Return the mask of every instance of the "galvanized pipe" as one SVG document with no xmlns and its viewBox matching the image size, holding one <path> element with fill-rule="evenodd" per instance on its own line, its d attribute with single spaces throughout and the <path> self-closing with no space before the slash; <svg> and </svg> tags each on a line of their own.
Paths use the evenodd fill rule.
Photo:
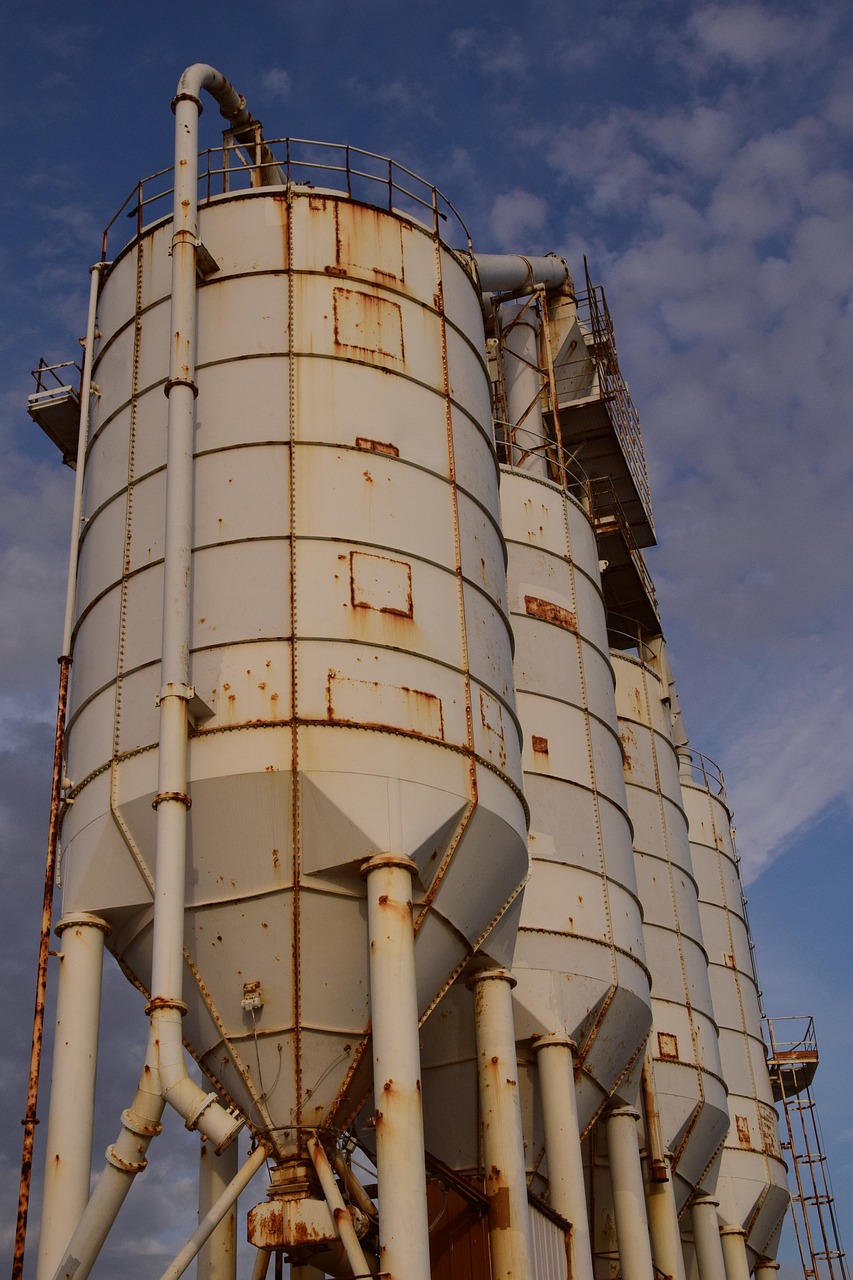
<svg viewBox="0 0 853 1280">
<path fill-rule="evenodd" d="M 37 1271 L 37 1280 L 50 1280 L 89 1200 L 104 940 L 110 926 L 96 916 L 83 914 L 62 919 L 55 928 L 62 941 L 58 984 L 54 1046 Z"/>
<path fill-rule="evenodd" d="M 68 688 L 71 663 L 71 642 L 75 604 L 85 462 L 91 409 L 91 381 L 95 343 L 97 301 L 103 264 L 96 264 L 91 270 L 90 288 L 81 387 L 81 411 L 69 547 L 69 563 L 66 587 L 66 599 L 55 732 L 49 826 L 45 865 L 42 917 L 38 958 L 26 1114 L 23 1121 L 24 1131 L 15 1239 L 11 1280 L 20 1280 L 23 1275 L 30 1189 L 39 1086 L 55 878 L 59 836 Z"/>
<path fill-rule="evenodd" d="M 259 1145 L 250 1154 L 246 1161 L 200 1221 L 198 1227 L 170 1266 L 162 1275 L 161 1280 L 179 1280 L 205 1243 L 230 1211 L 241 1193 L 264 1163 L 270 1153 L 263 1145 Z"/>
<path fill-rule="evenodd" d="M 237 1218 L 235 1201 L 198 1252 L 197 1280 L 236 1280 L 237 1268 Z M 221 1195 L 237 1175 L 239 1170 L 239 1155 L 238 1144 L 235 1140 L 218 1156 L 206 1142 L 200 1144 L 199 1155 L 198 1214 L 200 1222 L 205 1219 Z"/>
<path fill-rule="evenodd" d="M 620 1107 L 607 1112 L 605 1119 L 615 1224 L 622 1280 L 653 1280 L 654 1273 L 649 1238 L 649 1230 L 644 1197 L 644 1189 L 638 1142 L 637 1123 L 640 1114 L 631 1107 Z"/>
<path fill-rule="evenodd" d="M 700 1280 L 726 1280 L 726 1272 L 723 1254 L 718 1216 L 719 1201 L 705 1195 L 697 1195 L 693 1200 L 691 1206 L 691 1218 L 696 1258 Z"/>
<path fill-rule="evenodd" d="M 417 866 L 409 859 L 394 853 L 372 858 L 364 868 L 367 883 L 370 985 L 375 1108 L 375 1126 L 379 1197 L 380 1269 L 390 1280 L 430 1280 L 429 1248 L 420 1070 L 419 1033 L 412 902 L 412 875 Z M 399 826 L 399 815 L 392 813 L 392 827 Z"/>
<path fill-rule="evenodd" d="M 478 254 L 472 257 L 481 289 L 484 293 L 524 292 L 531 293 L 538 284 L 547 289 L 558 289 L 571 282 L 568 265 L 563 259 L 553 255 L 538 257 L 526 257 L 519 255 L 502 255 Z"/>
<path fill-rule="evenodd" d="M 741 1228 L 733 1226 L 724 1226 L 719 1229 L 726 1275 L 727 1280 L 749 1280 L 750 1275 L 748 1258 L 746 1248 L 746 1232 Z"/>
<path fill-rule="evenodd" d="M 549 1201 L 552 1207 L 572 1224 L 571 1241 L 571 1275 L 574 1280 L 593 1280 L 593 1268 L 574 1076 L 573 1055 L 577 1048 L 571 1039 L 549 1034 L 534 1040 L 540 1095 L 544 1125 Z"/>
<path fill-rule="evenodd" d="M 339 1189 L 325 1151 L 316 1136 L 311 1136 L 308 1140 L 308 1150 L 342 1245 L 354 1276 L 365 1276 L 370 1274 L 370 1268 L 361 1247 L 352 1219 Z"/>
<path fill-rule="evenodd" d="M 650 1180 L 647 1185 L 646 1202 L 653 1262 L 657 1273 L 675 1280 L 686 1280 L 686 1275 L 671 1168 L 671 1156 L 667 1152 L 666 1159 L 669 1166 L 669 1178 Z"/>
<path fill-rule="evenodd" d="M 489 1234 L 493 1280 L 533 1280 L 532 1246 L 518 1080 L 518 1075 L 511 993 L 516 981 L 505 968 L 483 968 L 473 974 L 467 984 L 474 994 L 481 1132 L 486 1189 L 489 1205 Z"/>
</svg>

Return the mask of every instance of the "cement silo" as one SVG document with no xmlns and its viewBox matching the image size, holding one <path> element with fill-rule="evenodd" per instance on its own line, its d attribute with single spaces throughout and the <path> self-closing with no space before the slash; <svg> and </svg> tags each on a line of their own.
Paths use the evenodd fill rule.
<svg viewBox="0 0 853 1280">
<path fill-rule="evenodd" d="M 714 1014 L 719 1030 L 720 1053 L 729 1096 L 730 1125 L 720 1161 L 717 1180 L 694 1203 L 693 1213 L 696 1248 L 701 1248 L 704 1215 L 721 1231 L 728 1275 L 738 1276 L 752 1270 L 762 1258 L 775 1256 L 775 1239 L 790 1199 L 762 1032 L 760 1003 L 731 818 L 720 768 L 699 753 L 685 748 L 680 752 L 682 789 L 688 820 L 693 863 L 699 889 L 699 906 L 708 962 Z"/>
<path fill-rule="evenodd" d="M 726 1096 L 708 978 L 708 963 L 700 921 L 698 899 L 679 780 L 678 760 L 673 738 L 665 647 L 660 637 L 648 642 L 639 636 L 634 653 L 625 648 L 612 654 L 628 799 L 633 830 L 639 894 L 643 905 L 646 955 L 652 975 L 653 1026 L 646 1066 L 646 1089 L 652 1105 L 643 1108 L 649 1183 L 648 1201 L 652 1236 L 660 1232 L 656 1262 L 668 1270 L 661 1255 L 667 1248 L 678 1262 L 681 1251 L 676 1217 L 720 1150 L 728 1127 Z M 657 1150 L 650 1112 L 655 1112 L 662 1148 Z M 665 1208 L 666 1189 L 670 1189 L 671 1203 Z M 672 1238 L 667 1247 L 666 1230 Z"/>
<path fill-rule="evenodd" d="M 514 900 L 527 873 L 526 830 L 481 308 L 468 262 L 441 235 L 437 192 L 389 166 L 372 188 L 379 207 L 354 199 L 349 150 L 338 174 L 343 190 L 321 189 L 297 168 L 278 169 L 244 103 L 210 67 L 190 68 L 178 87 L 174 217 L 155 215 L 104 270 L 94 368 L 98 394 L 86 461 L 63 841 L 63 917 L 84 915 L 109 934 L 107 946 L 150 999 L 153 1035 L 171 1039 L 178 1100 L 187 1121 L 223 1146 L 240 1122 L 218 1104 L 232 1104 L 277 1161 L 302 1169 L 309 1134 L 340 1125 L 356 1110 L 373 1076 L 369 1066 L 372 1017 L 374 1066 L 387 1088 L 408 1070 L 407 1101 L 380 1101 L 418 1113 L 417 1022 Z M 232 154 L 248 151 L 251 185 L 203 197 L 196 217 L 196 119 L 206 88 L 232 122 Z M 397 909 L 416 935 L 410 1009 L 376 1008 L 382 914 Z M 141 1128 L 149 1142 L 160 1121 L 131 1108 L 109 1177 L 118 1180 Z M 213 1096 L 183 1084 L 181 1035 L 214 1085 Z M 399 1064 L 399 1037 L 409 1035 L 408 1066 Z M 391 956 L 398 998 L 405 964 Z M 385 1206 L 407 1173 L 389 1178 Z"/>
<path fill-rule="evenodd" d="M 508 553 L 508 592 L 515 647 L 514 667 L 519 716 L 524 730 L 524 788 L 530 808 L 531 876 L 525 891 L 513 966 L 513 1007 L 527 1178 L 530 1191 L 573 1223 L 573 1275 L 592 1275 L 579 1139 L 618 1089 L 636 1094 L 643 1048 L 651 1022 L 648 973 L 644 960 L 641 911 L 637 893 L 596 537 L 591 516 L 588 480 L 542 412 L 549 354 L 543 348 L 548 314 L 573 309 L 573 286 L 568 276 L 520 305 L 496 308 L 493 362 L 496 391 L 496 430 L 501 440 L 501 512 Z M 427 1146 L 444 1160 L 476 1178 L 484 1153 L 466 1101 L 475 1057 L 472 997 L 458 982 L 423 1028 Z M 514 281 L 493 281 L 490 260 L 477 259 L 485 286 L 511 288 Z"/>
</svg>

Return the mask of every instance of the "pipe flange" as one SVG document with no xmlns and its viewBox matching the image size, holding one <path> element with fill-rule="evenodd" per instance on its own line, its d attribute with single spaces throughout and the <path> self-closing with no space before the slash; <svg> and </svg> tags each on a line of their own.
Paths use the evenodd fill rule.
<svg viewBox="0 0 853 1280">
<path fill-rule="evenodd" d="M 180 1013 L 181 1017 L 185 1017 L 188 1012 L 188 1005 L 183 1001 L 170 997 L 162 996 L 152 998 L 147 1004 L 145 1008 L 145 1014 L 149 1017 L 154 1012 L 160 1010 L 174 1010 Z"/>
<path fill-rule="evenodd" d="M 190 1112 L 185 1121 L 185 1126 L 188 1130 L 193 1131 L 197 1128 L 198 1121 L 204 1112 L 211 1106 L 219 1103 L 218 1094 L 211 1092 L 204 1096 L 196 1107 Z"/>
<path fill-rule="evenodd" d="M 191 379 L 187 378 L 175 378 L 166 380 L 164 387 L 164 394 L 168 397 L 171 391 L 174 387 L 185 386 L 192 390 L 194 400 L 198 397 L 199 392 L 197 384 Z"/>
<path fill-rule="evenodd" d="M 141 1117 L 130 1109 L 126 1109 L 121 1116 L 121 1123 L 125 1129 L 139 1137 L 152 1138 L 159 1136 L 162 1131 L 162 1124 L 157 1121 L 148 1121 Z"/>
<path fill-rule="evenodd" d="M 144 1158 L 140 1161 L 126 1161 L 118 1156 L 113 1145 L 111 1145 L 107 1148 L 106 1155 L 106 1159 L 108 1163 L 121 1172 L 129 1175 L 132 1177 L 143 1171 L 147 1167 L 148 1161 Z"/>
<path fill-rule="evenodd" d="M 90 927 L 102 931 L 106 937 L 111 934 L 112 928 L 107 922 L 99 917 L 84 912 L 62 918 L 58 922 L 53 930 L 58 938 L 65 930 L 71 927 Z"/>
<path fill-rule="evenodd" d="M 177 791 L 159 792 L 152 802 L 152 807 L 155 811 L 159 808 L 160 804 L 166 801 L 176 801 L 181 804 L 188 810 L 192 807 L 192 799 L 188 794 Z"/>
<path fill-rule="evenodd" d="M 178 104 L 183 101 L 189 101 L 194 103 L 198 110 L 200 116 L 203 112 L 203 104 L 201 99 L 192 93 L 186 92 L 179 92 L 171 101 L 171 108 L 174 114 Z"/>
</svg>

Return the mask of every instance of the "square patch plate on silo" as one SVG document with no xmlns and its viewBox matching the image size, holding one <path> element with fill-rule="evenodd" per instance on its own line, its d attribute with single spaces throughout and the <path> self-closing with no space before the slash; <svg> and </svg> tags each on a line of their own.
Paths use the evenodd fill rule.
<svg viewBox="0 0 853 1280">
<path fill-rule="evenodd" d="M 368 608 L 408 618 L 413 618 L 412 580 L 410 563 L 388 557 L 353 551 L 350 555 L 351 599 L 354 607 Z"/>
<path fill-rule="evenodd" d="M 402 313 L 400 305 L 376 294 L 335 287 L 333 294 L 334 322 L 334 337 L 337 345 L 362 352 L 373 352 L 401 362 L 404 360 Z"/>
</svg>

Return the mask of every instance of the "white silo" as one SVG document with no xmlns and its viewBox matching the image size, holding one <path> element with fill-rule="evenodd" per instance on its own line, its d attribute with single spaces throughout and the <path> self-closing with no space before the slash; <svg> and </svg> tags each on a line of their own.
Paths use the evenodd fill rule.
<svg viewBox="0 0 853 1280">
<path fill-rule="evenodd" d="M 573 1275 L 591 1274 L 579 1139 L 621 1084 L 635 1093 L 643 1047 L 651 1022 L 648 975 L 644 961 L 641 912 L 637 892 L 596 540 L 582 471 L 571 465 L 555 435 L 548 436 L 541 406 L 540 301 L 536 298 L 518 309 L 503 308 L 498 319 L 503 331 L 497 348 L 498 428 L 502 437 L 501 512 L 508 553 L 509 604 L 515 644 L 514 667 L 519 715 L 524 733 L 525 794 L 530 807 L 531 876 L 526 886 L 513 965 L 513 1005 L 528 1185 L 574 1225 Z M 483 1158 L 468 1099 L 474 1052 L 472 997 L 458 982 L 423 1028 L 425 1108 L 428 1149 L 475 1178 Z M 493 263 L 477 258 L 484 284 L 493 282 Z M 571 281 L 564 283 L 556 305 L 567 308 Z"/>
<path fill-rule="evenodd" d="M 774 1256 L 776 1236 L 790 1199 L 761 1027 L 761 1013 L 737 855 L 722 774 L 717 766 L 699 753 L 685 749 L 680 753 L 682 790 L 688 821 L 693 864 L 699 889 L 699 907 L 708 962 L 714 1014 L 719 1030 L 720 1053 L 729 1095 L 730 1126 L 721 1156 L 716 1184 L 709 1187 L 709 1196 L 698 1200 L 693 1212 L 695 1233 L 697 1215 L 705 1214 L 722 1229 L 724 1246 L 733 1265 L 748 1266 L 751 1271 L 760 1259 Z"/>
<path fill-rule="evenodd" d="M 314 186 L 318 171 L 289 151 L 279 170 L 238 94 L 212 68 L 194 67 L 182 77 L 177 100 L 175 218 L 148 209 L 146 184 L 139 186 L 139 217 L 154 215 L 104 271 L 94 376 L 99 390 L 88 451 L 67 746 L 70 786 L 64 831 L 63 911 L 67 919 L 86 912 L 109 928 L 108 947 L 150 1000 L 153 1051 L 171 1034 L 175 1090 L 186 1120 L 224 1144 L 237 1124 L 212 1098 L 232 1103 L 277 1160 L 305 1158 L 310 1133 L 347 1123 L 371 1086 L 370 1039 L 389 1094 L 377 1110 L 377 1144 L 398 1104 L 394 1063 L 406 1072 L 406 1116 L 419 1115 L 416 1018 L 433 1003 L 516 897 L 527 871 L 526 831 L 482 316 L 470 265 L 442 239 L 436 190 L 387 164 L 365 201 L 355 200 L 350 151 L 320 166 L 323 182 L 336 167 L 341 191 Z M 204 196 L 196 214 L 195 127 L 202 88 L 213 93 L 255 162 L 249 187 Z M 378 1047 L 380 1024 L 401 1011 L 371 1008 L 368 933 L 378 954 L 383 912 L 399 911 L 397 929 L 413 931 L 408 885 L 413 884 L 415 941 L 409 1030 L 391 1024 Z M 104 1185 L 130 1175 L 124 1149 L 160 1123 L 156 1098 L 148 1118 L 132 1107 Z M 210 1098 L 184 1082 L 181 1034 L 217 1090 Z M 406 1245 L 395 1237 L 384 1265 L 397 1275 Z M 416 1223 L 410 1274 L 427 1274 Z M 411 1170 L 379 1193 L 385 1208 Z"/>
<path fill-rule="evenodd" d="M 698 897 L 679 782 L 678 761 L 673 738 L 665 649 L 660 638 L 649 644 L 640 637 L 635 654 L 626 649 L 612 652 L 630 817 L 633 825 L 638 889 L 643 906 L 645 948 L 652 979 L 653 1028 L 650 1038 L 647 1086 L 658 1114 L 665 1159 L 670 1171 L 675 1210 L 679 1213 L 718 1153 L 728 1127 L 728 1111 L 708 977 L 708 963 L 699 916 Z M 649 1179 L 650 1225 L 655 1232 L 655 1212 L 665 1213 L 655 1199 L 654 1138 L 646 1107 L 645 1124 Z M 680 1258 L 680 1246 L 675 1239 L 669 1248 Z"/>
</svg>

